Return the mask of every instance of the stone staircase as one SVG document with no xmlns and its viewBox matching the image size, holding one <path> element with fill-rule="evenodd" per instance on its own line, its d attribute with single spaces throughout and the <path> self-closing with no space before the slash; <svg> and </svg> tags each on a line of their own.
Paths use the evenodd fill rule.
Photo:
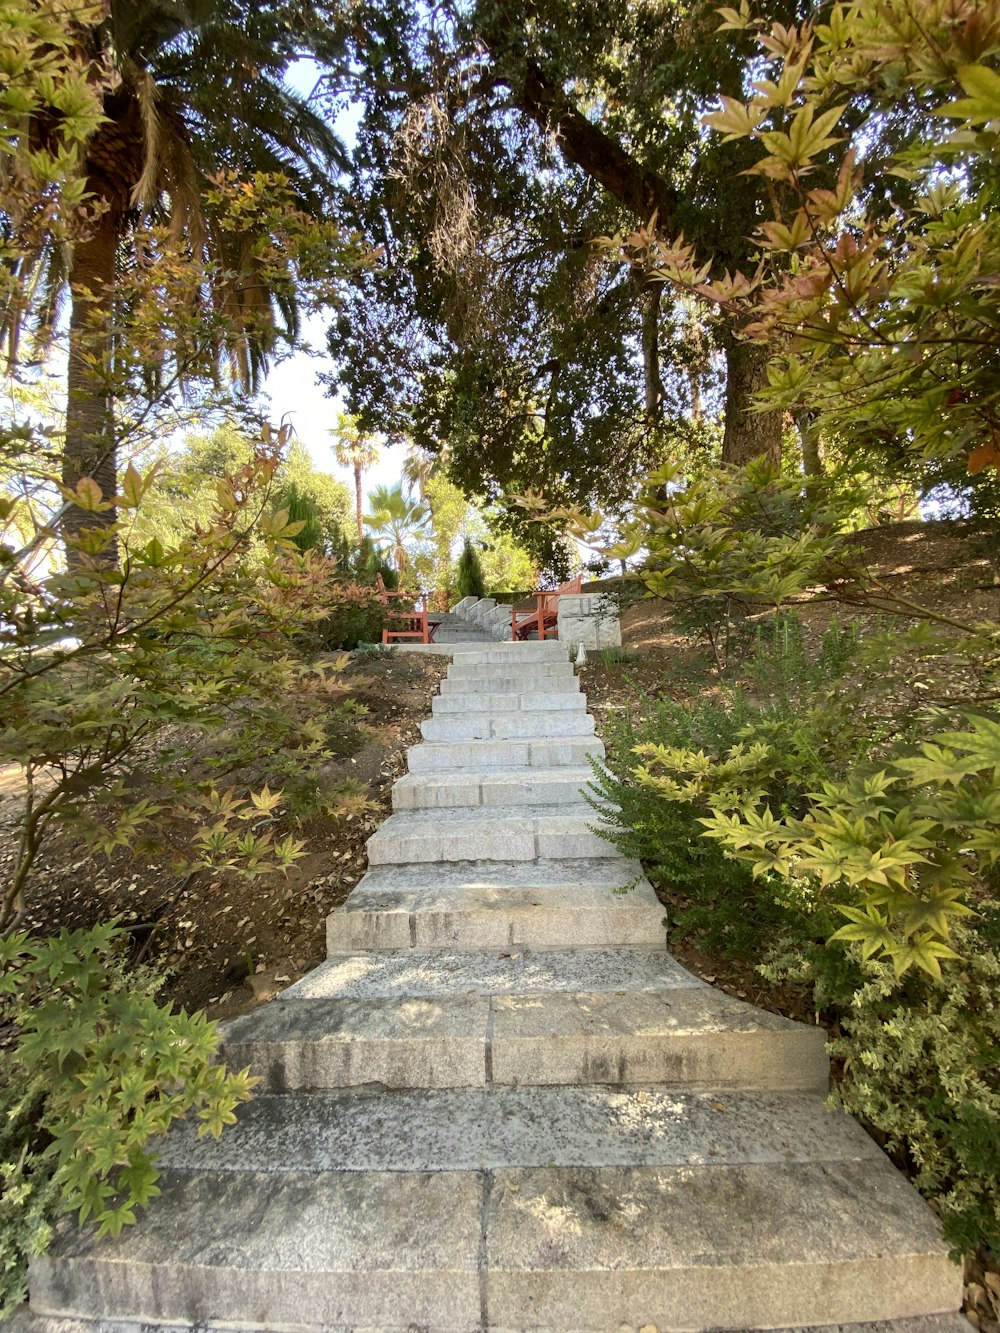
<svg viewBox="0 0 1000 1333">
<path fill-rule="evenodd" d="M 272 1003 L 227 1025 L 226 1057 L 263 1075 L 261 1092 L 216 1144 L 183 1127 L 164 1142 L 162 1197 L 116 1242 L 67 1229 L 52 1251 L 32 1265 L 31 1306 L 12 1326 L 47 1333 L 177 1328 L 394 1333 L 609 1332 L 866 1325 L 895 1333 L 960 1333 L 960 1276 L 940 1245 L 933 1214 L 855 1122 L 823 1107 L 828 1077 L 823 1034 L 727 997 L 685 972 L 664 949 L 663 912 L 638 864 L 621 858 L 591 830 L 596 817 L 579 793 L 602 750 L 564 650 L 551 643 L 492 645 L 457 655 L 394 793 L 394 812 L 369 841 L 371 869 L 328 923 L 329 959 Z"/>
<path fill-rule="evenodd" d="M 456 644 L 481 643 L 488 637 L 478 625 L 469 623 L 466 619 L 453 613 L 440 613 L 434 612 L 431 617 L 439 626 L 435 634 L 435 643 L 452 645 Z"/>
</svg>

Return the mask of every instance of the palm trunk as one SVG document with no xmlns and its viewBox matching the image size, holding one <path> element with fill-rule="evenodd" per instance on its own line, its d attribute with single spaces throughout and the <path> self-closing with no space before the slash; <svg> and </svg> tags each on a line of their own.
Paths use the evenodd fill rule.
<svg viewBox="0 0 1000 1333">
<path fill-rule="evenodd" d="M 81 478 L 92 477 L 107 499 L 117 491 L 117 466 L 112 395 L 109 387 L 113 344 L 113 308 L 120 214 L 112 205 L 102 215 L 93 236 L 75 246 L 70 277 L 71 304 L 67 390 L 66 430 L 62 470 L 63 484 L 74 489 Z M 64 531 L 70 537 L 82 530 L 110 524 L 116 519 L 114 509 L 95 514 L 71 505 L 64 519 Z M 71 543 L 67 548 L 67 561 L 71 566 L 80 560 Z M 109 560 L 117 558 L 114 546 L 104 552 Z"/>
<path fill-rule="evenodd" d="M 781 459 L 782 413 L 777 411 L 760 413 L 750 411 L 754 395 L 768 384 L 766 372 L 771 349 L 766 345 L 739 340 L 730 335 L 726 348 L 727 378 L 724 433 L 722 455 L 724 463 L 741 466 L 762 455 L 778 467 Z"/>
<path fill-rule="evenodd" d="M 354 472 L 356 499 L 356 514 L 359 548 L 362 543 L 364 535 L 363 530 L 362 471 L 360 464 L 355 464 L 354 468 Z"/>
</svg>

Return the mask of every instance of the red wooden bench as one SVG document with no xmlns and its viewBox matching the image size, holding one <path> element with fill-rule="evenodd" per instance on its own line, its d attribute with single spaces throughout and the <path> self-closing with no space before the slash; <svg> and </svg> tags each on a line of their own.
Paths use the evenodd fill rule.
<svg viewBox="0 0 1000 1333">
<path fill-rule="evenodd" d="M 427 595 L 425 593 L 414 606 L 412 595 L 402 590 L 390 590 L 385 587 L 381 574 L 377 574 L 376 578 L 379 600 L 386 609 L 386 624 L 382 632 L 382 644 L 411 640 L 424 644 L 432 643 L 441 621 L 429 619 Z M 402 601 L 409 604 L 405 607 L 397 604 Z"/>
<path fill-rule="evenodd" d="M 539 640 L 557 637 L 558 600 L 562 594 L 580 594 L 582 590 L 583 576 L 579 576 L 553 590 L 534 593 L 536 605 L 531 609 L 512 608 L 512 641 L 525 641 L 535 631 Z"/>
</svg>

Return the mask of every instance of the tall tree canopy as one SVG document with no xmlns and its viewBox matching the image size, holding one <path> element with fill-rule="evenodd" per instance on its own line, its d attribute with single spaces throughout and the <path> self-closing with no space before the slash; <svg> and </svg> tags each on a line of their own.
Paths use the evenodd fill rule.
<svg viewBox="0 0 1000 1333">
<path fill-rule="evenodd" d="M 753 397 L 765 384 L 769 349 L 746 338 L 740 316 L 666 288 L 644 262 L 642 244 L 619 247 L 620 264 L 607 263 L 593 239 L 645 228 L 659 238 L 686 238 L 714 281 L 755 267 L 772 188 L 764 177 L 746 174 L 756 157 L 747 139 L 707 134 L 703 118 L 725 98 L 744 98 L 761 66 L 754 32 L 721 30 L 716 0 L 456 0 L 429 8 L 413 0 L 370 4 L 360 21 L 361 119 L 352 192 L 357 219 L 384 247 L 385 265 L 358 278 L 351 300 L 330 332 L 330 348 L 341 364 L 335 380 L 367 427 L 406 433 L 431 451 L 448 446 L 451 474 L 471 492 L 523 491 L 543 480 L 551 493 L 614 504 L 632 497 L 635 477 L 666 452 L 715 444 L 729 463 L 781 452 L 782 412 L 749 412 Z M 865 123 L 865 167 L 873 197 L 878 195 L 883 143 L 907 133 L 908 98 L 876 112 L 860 93 L 843 119 L 848 131 Z M 779 0 L 769 18 L 793 26 L 806 12 L 796 0 Z"/>
<path fill-rule="evenodd" d="M 742 89 L 749 45 L 719 32 L 714 5 L 483 1 L 428 9 L 397 0 L 370 8 L 365 25 L 363 113 L 355 159 L 357 218 L 385 248 L 385 266 L 362 276 L 329 338 L 352 407 L 369 427 L 410 434 L 431 451 L 448 444 L 453 476 L 481 494 L 532 485 L 543 475 L 575 497 L 625 498 L 636 476 L 678 431 L 688 433 L 703 404 L 721 407 L 710 345 L 692 306 L 660 301 L 662 288 L 636 265 L 610 266 L 589 244 L 593 238 L 651 222 L 697 241 L 720 271 L 746 262 L 764 191 L 763 182 L 739 174 L 750 161 L 746 144 L 706 140 L 699 119 L 720 93 Z M 778 417 L 747 417 L 747 394 L 762 383 L 761 354 L 721 324 L 712 336 L 729 361 L 726 454 L 734 459 L 775 448 Z"/>
</svg>

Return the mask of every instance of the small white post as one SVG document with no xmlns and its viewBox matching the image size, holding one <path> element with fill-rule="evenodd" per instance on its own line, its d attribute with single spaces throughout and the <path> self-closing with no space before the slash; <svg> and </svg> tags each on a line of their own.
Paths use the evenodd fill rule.
<svg viewBox="0 0 1000 1333">
<path fill-rule="evenodd" d="M 586 664 L 586 651 L 583 643 L 579 642 L 578 648 L 575 660 L 576 666 L 581 667 Z"/>
</svg>

